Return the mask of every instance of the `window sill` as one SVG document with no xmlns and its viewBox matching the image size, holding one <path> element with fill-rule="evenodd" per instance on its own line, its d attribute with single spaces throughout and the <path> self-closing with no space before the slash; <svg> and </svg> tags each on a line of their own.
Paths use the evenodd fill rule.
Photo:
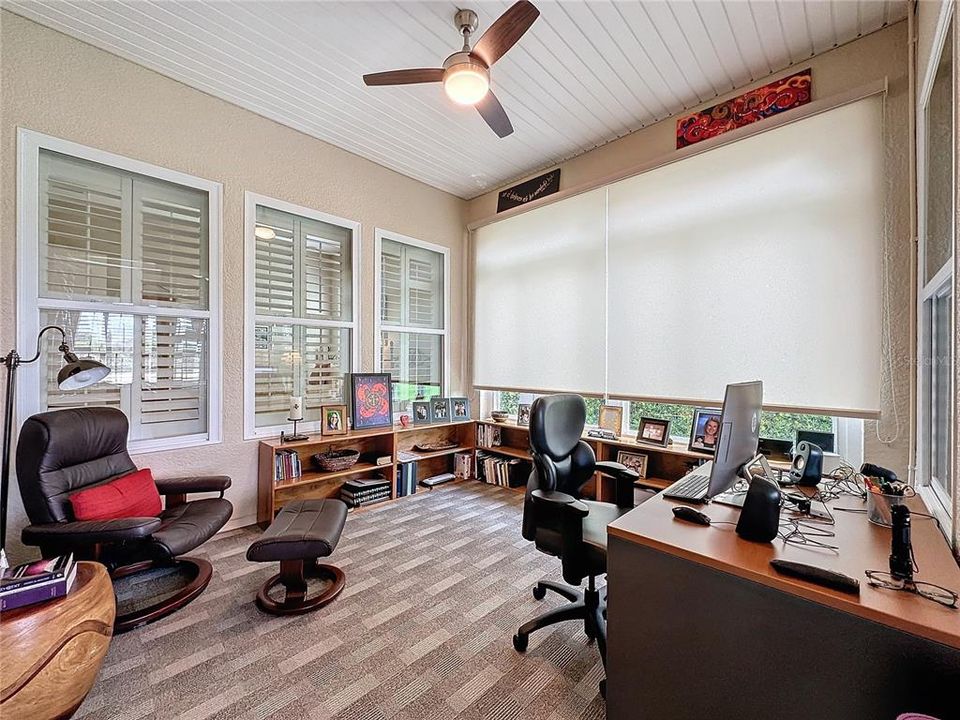
<svg viewBox="0 0 960 720">
<path fill-rule="evenodd" d="M 255 428 L 252 432 L 248 431 L 244 434 L 244 441 L 257 441 L 269 438 L 276 438 L 280 436 L 281 432 L 292 434 L 293 430 L 293 423 L 291 422 L 273 426 L 267 426 Z M 298 422 L 297 427 L 297 432 L 301 434 L 320 434 L 321 428 L 321 424 L 319 420 L 314 421 Z"/>
<path fill-rule="evenodd" d="M 205 434 L 172 438 L 163 438 L 135 441 L 131 441 L 128 446 L 128 452 L 132 455 L 139 455 L 197 447 L 217 445 L 222 443 L 222 438 L 214 438 Z"/>
<path fill-rule="evenodd" d="M 917 485 L 917 492 L 930 514 L 936 518 L 945 537 L 948 543 L 952 544 L 953 528 L 953 519 L 949 511 L 944 507 L 940 497 L 935 490 L 928 485 Z"/>
</svg>

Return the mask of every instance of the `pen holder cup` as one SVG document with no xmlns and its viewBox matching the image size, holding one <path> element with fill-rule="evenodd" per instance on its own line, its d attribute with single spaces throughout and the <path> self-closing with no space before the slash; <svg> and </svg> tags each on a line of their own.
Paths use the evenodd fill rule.
<svg viewBox="0 0 960 720">
<path fill-rule="evenodd" d="M 867 511 L 869 522 L 886 527 L 892 527 L 892 507 L 905 503 L 906 497 L 901 495 L 891 495 L 867 491 Z"/>
</svg>

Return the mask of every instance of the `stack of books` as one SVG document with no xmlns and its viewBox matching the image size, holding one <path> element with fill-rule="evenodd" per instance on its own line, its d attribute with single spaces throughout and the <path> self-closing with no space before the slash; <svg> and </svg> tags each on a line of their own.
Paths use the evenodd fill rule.
<svg viewBox="0 0 960 720">
<path fill-rule="evenodd" d="M 474 476 L 473 469 L 473 455 L 469 452 L 462 452 L 454 454 L 454 473 L 457 478 L 464 479 L 468 479 Z"/>
<path fill-rule="evenodd" d="M 397 497 L 401 497 L 409 495 L 415 494 L 417 490 L 417 463 L 413 460 L 408 462 L 402 462 L 399 466 L 397 477 Z"/>
<path fill-rule="evenodd" d="M 275 482 L 279 482 L 298 478 L 302 475 L 300 458 L 296 451 L 292 449 L 278 449 L 275 454 Z"/>
<path fill-rule="evenodd" d="M 373 504 L 390 498 L 390 481 L 381 478 L 373 479 L 352 479 L 345 482 L 341 489 L 340 498 L 350 507 L 358 507 Z"/>
<path fill-rule="evenodd" d="M 479 423 L 477 425 L 477 446 L 495 447 L 501 445 L 501 427 Z"/>
<path fill-rule="evenodd" d="M 508 487 L 520 487 L 526 484 L 530 469 L 530 463 L 517 459 L 509 459 L 486 453 L 478 452 L 477 457 L 477 466 L 478 478 L 487 483 Z"/>
<path fill-rule="evenodd" d="M 70 591 L 75 580 L 77 567 L 72 553 L 53 558 L 20 565 L 6 571 L 0 579 L 0 611 L 6 611 L 64 596 Z"/>
</svg>

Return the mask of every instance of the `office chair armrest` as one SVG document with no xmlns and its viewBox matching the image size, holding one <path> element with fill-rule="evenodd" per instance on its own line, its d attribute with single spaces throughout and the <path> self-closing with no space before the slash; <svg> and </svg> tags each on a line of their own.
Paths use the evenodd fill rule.
<svg viewBox="0 0 960 720">
<path fill-rule="evenodd" d="M 56 545 L 86 545 L 142 539 L 148 537 L 161 526 L 161 520 L 156 517 L 134 517 L 106 520 L 92 520 L 30 525 L 24 528 L 21 536 L 24 544 L 35 546 Z"/>
<path fill-rule="evenodd" d="M 231 486 L 231 478 L 227 476 L 216 475 L 214 476 L 193 476 L 156 479 L 155 481 L 158 491 L 161 495 L 185 495 L 189 493 L 212 492 L 219 492 L 222 497 L 225 490 Z"/>
<path fill-rule="evenodd" d="M 601 461 L 596 463 L 596 470 L 605 475 L 614 478 L 616 482 L 616 506 L 623 508 L 629 508 L 634 506 L 634 497 L 633 493 L 635 481 L 639 479 L 639 474 L 620 463 L 611 461 Z"/>
<path fill-rule="evenodd" d="M 557 491 L 547 491 L 538 489 L 531 492 L 531 497 L 534 503 L 540 505 L 550 508 L 554 510 L 569 513 L 578 518 L 585 517 L 589 512 L 588 507 L 572 496 L 568 494 Z"/>
</svg>

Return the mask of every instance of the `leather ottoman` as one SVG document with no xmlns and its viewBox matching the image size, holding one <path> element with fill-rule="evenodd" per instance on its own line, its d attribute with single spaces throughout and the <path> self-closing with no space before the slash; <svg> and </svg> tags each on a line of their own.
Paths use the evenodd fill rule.
<svg viewBox="0 0 960 720">
<path fill-rule="evenodd" d="M 255 562 L 280 562 L 280 572 L 268 579 L 257 594 L 257 604 L 264 612 L 280 615 L 304 613 L 324 606 L 340 594 L 345 584 L 345 575 L 339 568 L 318 562 L 318 558 L 328 556 L 334 551 L 341 535 L 347 516 L 347 505 L 338 499 L 311 499 L 291 502 L 284 506 L 264 534 L 249 547 L 246 554 L 247 560 Z M 308 595 L 308 576 L 327 580 L 326 588 L 312 596 Z M 271 598 L 269 592 L 277 585 L 284 586 L 284 599 L 280 601 Z"/>
</svg>

